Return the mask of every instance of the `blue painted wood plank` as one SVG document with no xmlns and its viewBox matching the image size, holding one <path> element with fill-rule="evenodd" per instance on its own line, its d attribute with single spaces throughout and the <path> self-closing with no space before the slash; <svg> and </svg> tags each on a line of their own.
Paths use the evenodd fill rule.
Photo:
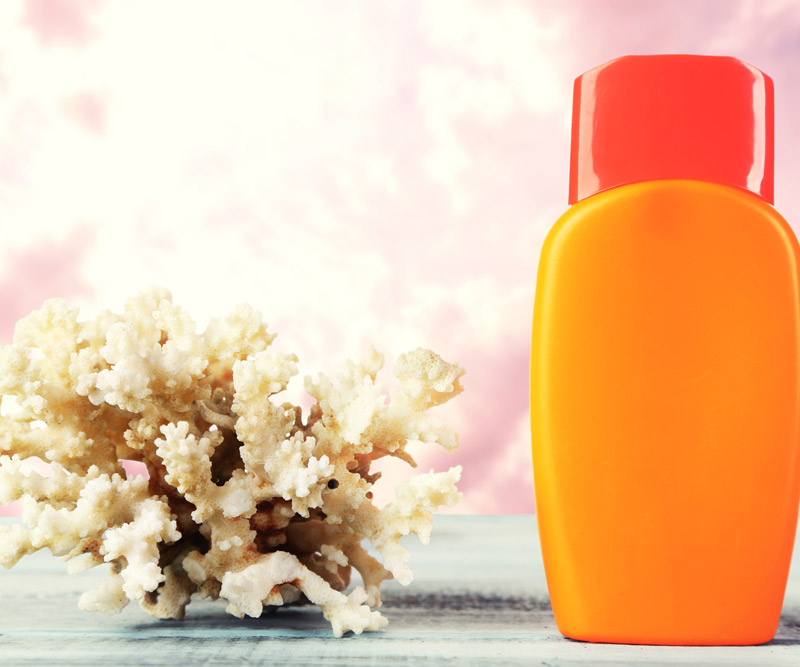
<svg viewBox="0 0 800 667">
<path fill-rule="evenodd" d="M 431 662 L 437 664 L 615 664 L 638 665 L 694 664 L 711 665 L 800 665 L 800 582 L 797 566 L 792 569 L 781 626 L 775 642 L 761 647 L 654 647 L 597 645 L 567 640 L 558 634 L 548 602 L 534 518 L 530 516 L 451 516 L 438 516 L 430 546 L 407 539 L 415 581 L 407 588 L 390 581 L 384 586 L 385 602 L 382 611 L 390 621 L 386 631 L 336 639 L 317 608 L 295 607 L 240 620 L 224 613 L 224 602 L 193 601 L 184 621 L 156 621 L 132 604 L 116 617 L 82 612 L 76 608 L 80 592 L 103 581 L 106 574 L 96 570 L 73 576 L 66 575 L 63 564 L 43 553 L 22 560 L 13 571 L 0 571 L 0 665 L 34 664 L 85 665 L 225 664 L 348 665 Z"/>
</svg>

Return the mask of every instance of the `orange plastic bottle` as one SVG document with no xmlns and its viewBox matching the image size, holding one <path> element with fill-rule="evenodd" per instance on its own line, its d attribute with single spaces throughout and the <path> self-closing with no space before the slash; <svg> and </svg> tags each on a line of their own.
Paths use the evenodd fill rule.
<svg viewBox="0 0 800 667">
<path fill-rule="evenodd" d="M 648 644 L 756 644 L 772 640 L 780 616 L 797 521 L 800 489 L 800 323 L 797 240 L 787 223 L 772 207 L 772 81 L 762 72 L 734 58 L 667 55 L 622 57 L 588 72 L 576 80 L 569 210 L 555 223 L 542 248 L 533 320 L 531 386 L 532 434 L 538 523 L 552 605 L 559 630 L 568 637 L 591 641 Z"/>
</svg>

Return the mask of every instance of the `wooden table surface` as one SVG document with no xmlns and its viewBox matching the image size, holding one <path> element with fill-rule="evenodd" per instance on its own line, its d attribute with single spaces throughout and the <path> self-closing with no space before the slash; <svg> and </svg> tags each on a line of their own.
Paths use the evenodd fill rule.
<svg viewBox="0 0 800 667">
<path fill-rule="evenodd" d="M 419 663 L 478 665 L 485 664 L 565 665 L 584 664 L 800 665 L 800 549 L 796 549 L 781 622 L 775 641 L 757 647 L 652 647 L 591 644 L 564 639 L 557 631 L 549 605 L 534 516 L 441 516 L 436 518 L 431 544 L 423 547 L 414 537 L 405 541 L 415 579 L 408 588 L 393 582 L 385 583 L 383 612 L 390 622 L 384 631 L 335 639 L 318 608 L 295 607 L 240 620 L 224 613 L 224 602 L 192 601 L 184 621 L 157 621 L 132 604 L 116 617 L 78 611 L 79 593 L 106 580 L 102 568 L 72 576 L 65 574 L 65 566 L 46 552 L 25 558 L 11 571 L 0 570 L 0 665 L 46 664 L 61 665 L 105 663 L 114 665 L 211 664 L 318 664 L 329 665 Z"/>
</svg>

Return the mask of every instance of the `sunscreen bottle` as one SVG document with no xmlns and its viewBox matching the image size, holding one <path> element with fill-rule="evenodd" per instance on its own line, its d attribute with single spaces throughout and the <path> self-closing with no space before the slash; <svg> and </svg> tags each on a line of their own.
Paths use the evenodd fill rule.
<svg viewBox="0 0 800 667">
<path fill-rule="evenodd" d="M 587 641 L 647 644 L 714 645 L 758 644 L 772 640 L 779 620 L 797 523 L 800 488 L 800 313 L 798 305 L 798 243 L 790 227 L 773 207 L 773 89 L 770 77 L 735 58 L 684 55 L 624 56 L 581 75 L 575 83 L 568 211 L 554 224 L 542 247 L 534 306 L 531 377 L 532 438 L 538 524 L 552 606 L 559 629 L 565 636 Z"/>
</svg>

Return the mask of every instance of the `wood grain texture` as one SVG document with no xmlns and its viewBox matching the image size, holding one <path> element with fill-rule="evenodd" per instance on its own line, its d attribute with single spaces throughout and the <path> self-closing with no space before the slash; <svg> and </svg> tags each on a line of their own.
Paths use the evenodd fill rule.
<svg viewBox="0 0 800 667">
<path fill-rule="evenodd" d="M 773 643 L 755 647 L 655 647 L 600 645 L 565 640 L 557 631 L 548 601 L 534 518 L 530 516 L 438 516 L 430 545 L 422 546 L 414 538 L 406 539 L 416 580 L 407 588 L 388 581 L 382 611 L 390 621 L 385 631 L 335 639 L 318 608 L 296 607 L 265 612 L 261 618 L 240 620 L 224 613 L 224 602 L 193 601 L 184 621 L 156 621 L 132 604 L 116 617 L 80 612 L 76 603 L 81 592 L 105 580 L 102 568 L 74 576 L 66 575 L 64 565 L 44 552 L 24 559 L 11 571 L 0 571 L 0 665 L 53 664 L 63 665 L 264 664 L 308 665 L 411 664 L 419 663 L 476 665 L 491 664 L 559 665 L 612 664 L 647 665 L 687 664 L 698 665 L 800 665 L 800 568 L 796 551 L 780 628 Z"/>
</svg>

